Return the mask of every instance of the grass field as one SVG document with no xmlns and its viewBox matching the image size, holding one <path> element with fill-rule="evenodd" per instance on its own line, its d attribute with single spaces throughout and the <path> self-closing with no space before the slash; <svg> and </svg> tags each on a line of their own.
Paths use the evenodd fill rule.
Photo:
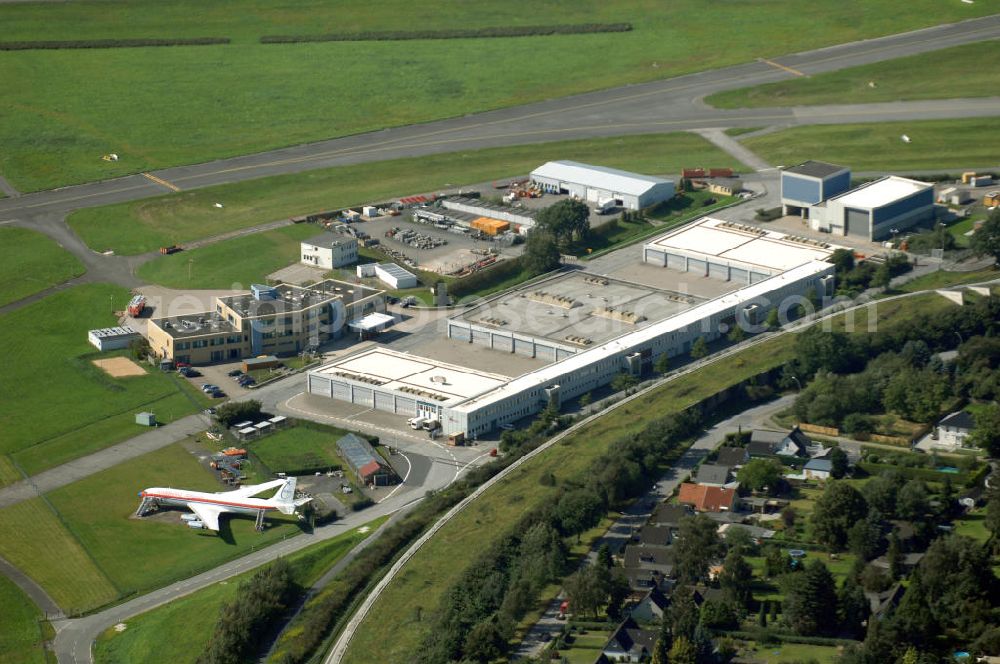
<svg viewBox="0 0 1000 664">
<path fill-rule="evenodd" d="M 744 144 L 770 163 L 776 165 L 791 165 L 813 159 L 848 165 L 856 172 L 869 170 L 892 171 L 903 174 L 908 170 L 930 169 L 938 172 L 969 167 L 991 167 L 997 165 L 1000 158 L 992 144 L 982 139 L 998 124 L 998 118 L 971 118 L 958 120 L 897 122 L 828 126 L 810 126 L 794 128 L 747 139 Z M 904 133 L 911 138 L 912 143 L 904 143 L 900 138 Z"/>
<path fill-rule="evenodd" d="M 793 0 L 714 4 L 683 0 L 666 4 L 637 0 L 534 3 L 524 0 L 465 3 L 348 0 L 334 5 L 315 0 L 285 6 L 263 0 L 226 0 L 207 8 L 193 0 L 167 0 L 148 12 L 148 5 L 121 1 L 37 5 L 0 5 L 5 40 L 223 36 L 235 39 L 229 46 L 7 52 L 0 61 L 0 77 L 6 84 L 0 107 L 0 172 L 21 190 L 28 191 L 383 128 L 551 98 L 588 90 L 640 82 L 988 14 L 989 3 L 943 5 L 932 0 L 889 0 L 864 8 L 828 0 L 813 2 L 806 16 Z M 581 22 L 631 22 L 636 29 L 627 33 L 520 38 L 264 45 L 255 42 L 260 35 L 554 24 Z M 106 152 L 117 152 L 121 160 L 112 163 L 99 160 Z M 718 31 L 727 33 L 726 48 L 717 48 Z M 378 94 L 358 94 L 378 81 Z"/>
<path fill-rule="evenodd" d="M 143 265 L 137 272 L 139 277 L 152 283 L 174 288 L 208 289 L 215 288 L 247 289 L 251 283 L 262 283 L 266 275 L 288 265 L 298 261 L 301 241 L 317 234 L 317 227 L 311 224 L 300 224 L 226 240 L 188 251 L 159 257 Z"/>
<path fill-rule="evenodd" d="M 758 86 L 717 93 L 705 98 L 706 103 L 721 108 L 737 108 L 806 105 L 890 102 L 888 101 L 990 96 L 994 94 L 991 83 L 995 78 L 992 73 L 1000 66 L 1000 45 L 996 41 L 964 45 L 897 59 Z"/>
<path fill-rule="evenodd" d="M 739 163 L 698 136 L 681 132 L 658 135 L 569 141 L 478 150 L 323 169 L 300 174 L 276 176 L 108 206 L 79 210 L 68 217 L 71 227 L 95 250 L 113 249 L 119 254 L 135 254 L 153 251 L 163 245 L 183 243 L 292 216 L 389 199 L 405 195 L 526 174 L 548 159 L 572 159 L 656 174 L 674 173 L 690 163 L 708 163 L 740 169 Z M 214 208 L 214 202 L 223 202 L 225 208 Z"/>
<path fill-rule="evenodd" d="M 98 638 L 94 651 L 97 664 L 129 664 L 136 661 L 169 664 L 193 662 L 206 645 L 214 627 L 213 619 L 223 604 L 234 596 L 239 582 L 248 575 L 244 574 L 208 587 L 127 621 L 127 629 L 122 632 L 108 630 Z M 312 584 L 352 548 L 366 537 L 386 519 L 381 518 L 366 524 L 370 530 L 363 533 L 355 529 L 323 542 L 311 546 L 287 557 L 295 581 L 305 587 Z M 192 620 L 195 615 L 203 619 Z"/>
<path fill-rule="evenodd" d="M 39 232 L 20 228 L 0 228 L 0 306 L 19 300 L 50 287 L 64 282 L 85 272 L 83 264 L 74 256 L 62 248 L 54 241 Z"/>
<path fill-rule="evenodd" d="M 110 313 L 113 299 L 116 309 L 124 306 L 130 293 L 125 289 L 104 284 L 85 284 L 62 291 L 0 317 L 0 343 L 10 357 L 18 360 L 6 365 L 4 380 L 19 389 L 6 392 L 4 409 L 0 413 L 0 454 L 11 455 L 33 473 L 148 430 L 134 423 L 134 413 L 152 409 L 162 421 L 196 412 L 204 403 L 191 392 L 182 393 L 180 382 L 174 376 L 152 371 L 141 377 L 113 379 L 90 362 L 97 352 L 86 341 L 86 330 L 115 325 L 117 319 Z M 0 479 L 9 474 L 0 471 Z"/>
<path fill-rule="evenodd" d="M 250 443 L 249 449 L 274 472 L 281 472 L 304 469 L 313 469 L 325 467 L 340 467 L 342 463 L 336 451 L 336 441 L 347 431 L 323 431 L 304 426 L 295 426 Z"/>
<path fill-rule="evenodd" d="M 1000 278 L 1000 271 L 993 267 L 967 272 L 956 272 L 940 270 L 918 277 L 906 283 L 893 291 L 904 292 L 912 292 L 934 288 L 942 288 L 964 284 L 980 282 Z"/>
<path fill-rule="evenodd" d="M 0 604 L 3 608 L 3 618 L 0 622 L 0 660 L 8 664 L 45 664 L 47 660 L 42 644 L 42 635 L 40 622 L 44 617 L 42 613 L 19 588 L 5 577 L 0 576 Z"/>
<path fill-rule="evenodd" d="M 345 660 L 346 664 L 359 664 L 366 661 L 366 655 L 378 646 L 385 662 L 407 661 L 408 654 L 418 647 L 439 606 L 442 596 L 464 570 L 455 560 L 470 560 L 496 537 L 506 532 L 523 513 L 552 499 L 565 482 L 584 475 L 592 461 L 603 452 L 611 441 L 637 433 L 646 425 L 646 414 L 655 413 L 657 417 L 677 412 L 726 387 L 782 363 L 791 357 L 793 349 L 789 339 L 779 338 L 746 350 L 706 369 L 676 380 L 606 415 L 552 447 L 493 487 L 454 518 L 411 558 L 400 574 L 383 592 L 372 611 L 356 632 Z M 920 297 L 879 306 L 877 314 L 881 320 L 891 316 L 896 324 L 926 308 L 931 299 Z M 543 485 L 538 479 L 550 473 L 557 478 L 556 487 Z M 415 604 L 422 608 L 422 621 L 414 622 Z M 856 319 L 863 323 L 867 316 L 859 315 Z"/>
<path fill-rule="evenodd" d="M 825 646 L 808 644 L 782 643 L 775 645 L 763 645 L 752 642 L 748 642 L 740 655 L 760 664 L 801 664 L 805 662 L 815 662 L 819 664 L 833 664 L 839 660 L 840 650 L 834 646 Z"/>
</svg>

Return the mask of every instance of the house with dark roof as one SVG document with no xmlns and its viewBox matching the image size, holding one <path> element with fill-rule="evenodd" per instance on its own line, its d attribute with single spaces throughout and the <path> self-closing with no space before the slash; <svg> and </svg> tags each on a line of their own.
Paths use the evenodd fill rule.
<svg viewBox="0 0 1000 664">
<path fill-rule="evenodd" d="M 357 476 L 359 481 L 366 485 L 379 486 L 385 486 L 398 482 L 398 477 L 395 472 L 375 450 L 368 441 L 352 433 L 348 433 L 337 441 L 338 453 L 346 462 L 352 472 Z"/>
<path fill-rule="evenodd" d="M 832 469 L 832 460 L 821 458 L 812 458 L 803 467 L 802 473 L 805 479 L 824 481 L 831 477 Z"/>
<path fill-rule="evenodd" d="M 652 589 L 630 608 L 629 613 L 634 620 L 645 622 L 652 622 L 661 620 L 666 610 L 669 605 L 669 601 L 665 593 L 657 589 Z"/>
<path fill-rule="evenodd" d="M 724 446 L 719 448 L 717 453 L 716 464 L 729 467 L 734 469 L 740 467 L 749 461 L 750 458 L 746 448 L 742 447 L 732 447 Z"/>
<path fill-rule="evenodd" d="M 683 504 L 691 504 L 696 512 L 715 512 L 732 511 L 736 508 L 737 500 L 737 494 L 735 489 L 731 489 L 695 484 L 686 482 L 681 485 L 678 496 L 678 501 Z"/>
<path fill-rule="evenodd" d="M 970 446 L 967 440 L 975 427 L 974 417 L 965 410 L 952 413 L 938 422 L 936 429 L 936 440 L 932 440 L 931 446 L 936 449 L 949 450 L 954 450 Z"/>
<path fill-rule="evenodd" d="M 646 592 L 653 589 L 657 589 L 663 592 L 667 592 L 671 589 L 672 582 L 668 580 L 666 576 L 655 570 L 636 568 L 624 568 L 623 572 L 631 590 L 639 592 Z"/>
<path fill-rule="evenodd" d="M 674 529 L 675 533 L 682 519 L 687 516 L 691 516 L 692 512 L 690 508 L 684 505 L 678 505 L 665 503 L 661 503 L 653 512 L 648 521 L 648 524 L 666 526 Z"/>
<path fill-rule="evenodd" d="M 694 482 L 701 485 L 722 487 L 729 481 L 730 469 L 728 466 L 717 464 L 702 464 L 698 469 L 694 478 Z"/>
<path fill-rule="evenodd" d="M 872 618 L 880 620 L 891 610 L 898 605 L 905 591 L 901 583 L 897 583 L 886 591 L 880 592 L 865 591 L 864 594 L 869 602 L 869 606 Z"/>
<path fill-rule="evenodd" d="M 675 529 L 667 525 L 652 524 L 647 523 L 632 538 L 635 542 L 642 545 L 663 546 L 667 546 L 671 544 L 676 534 Z"/>
<path fill-rule="evenodd" d="M 625 548 L 623 565 L 625 569 L 645 569 L 657 571 L 666 577 L 671 576 L 673 571 L 673 560 L 670 547 L 649 545 L 629 545 Z"/>
<path fill-rule="evenodd" d="M 643 662 L 651 656 L 658 636 L 658 631 L 654 630 L 641 629 L 633 619 L 628 618 L 614 632 L 601 652 L 611 662 Z"/>
<path fill-rule="evenodd" d="M 778 456 L 801 457 L 808 457 L 808 449 L 812 443 L 811 439 L 797 426 L 790 431 L 781 431 L 758 429 L 752 430 L 750 443 L 746 447 L 751 458 L 762 458 Z"/>
</svg>

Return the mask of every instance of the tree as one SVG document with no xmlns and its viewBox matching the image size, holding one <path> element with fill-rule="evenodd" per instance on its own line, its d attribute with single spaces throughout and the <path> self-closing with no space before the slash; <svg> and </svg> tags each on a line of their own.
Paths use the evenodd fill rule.
<svg viewBox="0 0 1000 664">
<path fill-rule="evenodd" d="M 543 274 L 559 267 L 561 256 L 556 240 L 551 234 L 542 229 L 536 228 L 529 234 L 521 260 L 526 272 L 532 275 Z"/>
<path fill-rule="evenodd" d="M 744 560 L 743 555 L 738 551 L 734 550 L 729 552 L 724 561 L 723 569 L 719 576 L 719 582 L 728 600 L 732 602 L 742 610 L 748 608 L 752 597 L 752 589 L 753 571 L 751 566 Z"/>
<path fill-rule="evenodd" d="M 660 623 L 660 628 L 657 639 L 654 645 L 651 660 L 651 664 L 670 664 L 669 657 L 669 652 L 672 645 L 672 637 L 668 620 L 664 619 Z"/>
<path fill-rule="evenodd" d="M 877 557 L 882 550 L 883 534 L 883 523 L 881 515 L 877 510 L 870 510 L 865 518 L 851 526 L 848 533 L 848 543 L 850 551 L 862 560 L 868 561 Z"/>
<path fill-rule="evenodd" d="M 887 553 L 887 557 L 889 565 L 889 573 L 892 580 L 897 580 L 901 578 L 903 574 L 903 554 L 900 541 L 897 530 L 893 529 L 890 535 Z"/>
<path fill-rule="evenodd" d="M 609 569 L 613 567 L 613 560 L 610 547 L 606 542 L 601 544 L 596 554 L 597 564 Z"/>
<path fill-rule="evenodd" d="M 612 380 L 610 384 L 613 390 L 617 392 L 627 392 L 638 383 L 638 379 L 632 374 L 623 371 L 615 376 Z"/>
<path fill-rule="evenodd" d="M 581 615 L 589 613 L 593 618 L 597 618 L 599 609 L 604 606 L 607 596 L 605 588 L 595 566 L 589 566 L 576 572 L 566 579 L 565 589 L 575 613 Z"/>
<path fill-rule="evenodd" d="M 537 226 L 549 232 L 560 243 L 567 243 L 571 241 L 574 235 L 579 239 L 583 239 L 589 233 L 589 221 L 590 211 L 586 203 L 573 199 L 564 199 L 538 212 L 536 219 Z"/>
<path fill-rule="evenodd" d="M 836 249 L 830 256 L 827 261 L 835 265 L 835 270 L 838 276 L 854 269 L 855 265 L 854 252 L 850 249 Z"/>
<path fill-rule="evenodd" d="M 783 475 L 783 469 L 780 463 L 773 459 L 752 459 L 738 471 L 737 476 L 740 485 L 754 491 L 762 491 L 766 489 L 771 493 L 776 491 Z"/>
<path fill-rule="evenodd" d="M 585 408 L 591 404 L 593 400 L 593 396 L 592 392 L 588 392 L 584 394 L 579 398 L 579 403 L 580 407 Z"/>
<path fill-rule="evenodd" d="M 670 370 L 670 359 L 668 354 L 665 352 L 658 356 L 654 364 L 654 370 L 658 373 L 663 374 Z"/>
<path fill-rule="evenodd" d="M 837 594 L 833 576 L 821 560 L 813 560 L 802 573 L 793 574 L 787 577 L 787 589 L 783 605 L 784 619 L 796 633 L 807 636 L 831 634 L 835 629 L 837 624 Z"/>
<path fill-rule="evenodd" d="M 829 455 L 829 459 L 831 462 L 831 476 L 835 479 L 842 479 L 846 474 L 849 467 L 849 463 L 847 454 L 841 447 L 837 446 L 832 449 Z"/>
<path fill-rule="evenodd" d="M 700 611 L 700 620 L 702 625 L 710 629 L 733 629 L 737 627 L 739 622 L 739 613 L 737 608 L 734 603 L 728 600 L 718 600 L 712 599 L 704 602 Z"/>
<path fill-rule="evenodd" d="M 888 517 L 890 517 L 896 513 L 896 500 L 900 482 L 898 477 L 894 475 L 882 474 L 872 479 L 863 486 L 862 490 L 863 496 L 871 509 L 875 509 Z"/>
<path fill-rule="evenodd" d="M 851 485 L 836 481 L 829 484 L 824 492 L 816 502 L 812 519 L 814 534 L 819 542 L 836 550 L 842 550 L 847 541 L 849 529 L 866 515 L 868 507 L 862 495 Z"/>
<path fill-rule="evenodd" d="M 870 284 L 872 287 L 884 289 L 888 288 L 890 284 L 892 276 L 889 265 L 886 263 L 882 263 L 875 271 Z"/>
<path fill-rule="evenodd" d="M 689 639 L 693 639 L 699 620 L 699 610 L 694 598 L 694 590 L 689 587 L 679 587 L 672 595 L 665 621 L 669 623 L 671 635 L 675 639 L 682 637 Z"/>
<path fill-rule="evenodd" d="M 710 559 L 718 553 L 720 547 L 716 523 L 704 515 L 681 518 L 678 529 L 678 539 L 674 546 L 675 572 L 681 582 L 692 583 L 699 581 L 706 576 Z"/>
<path fill-rule="evenodd" d="M 469 632 L 465 640 L 463 649 L 466 660 L 484 663 L 493 661 L 504 656 L 507 652 L 509 635 L 501 628 L 497 616 L 493 615 L 489 618 L 476 624 Z"/>
<path fill-rule="evenodd" d="M 757 620 L 757 623 L 760 628 L 766 628 L 768 623 L 767 619 L 768 601 L 763 599 L 760 603 Z"/>
<path fill-rule="evenodd" d="M 986 528 L 992 535 L 994 541 L 1000 541 L 1000 487 L 992 486 L 988 494 L 987 498 L 985 524 Z"/>
<path fill-rule="evenodd" d="M 698 337 L 691 346 L 690 355 L 693 359 L 700 359 L 708 355 L 708 347 L 704 337 Z"/>
<path fill-rule="evenodd" d="M 769 544 L 765 548 L 765 573 L 768 578 L 773 578 L 781 575 L 789 571 L 789 565 L 790 557 L 784 554 L 777 545 Z"/>
<path fill-rule="evenodd" d="M 1000 209 L 992 211 L 989 216 L 977 230 L 973 233 L 970 243 L 970 247 L 975 254 L 981 256 L 992 256 L 996 263 L 1000 263 Z"/>
<path fill-rule="evenodd" d="M 896 513 L 899 518 L 910 521 L 919 521 L 925 516 L 929 509 L 929 499 L 927 489 L 922 481 L 913 479 L 906 482 L 897 494 L 897 506 Z"/>
<path fill-rule="evenodd" d="M 768 328 L 772 330 L 776 329 L 780 327 L 780 321 L 778 309 L 776 306 L 769 311 L 765 323 Z"/>
<path fill-rule="evenodd" d="M 216 408 L 215 417 L 219 424 L 227 428 L 233 424 L 247 420 L 251 421 L 255 421 L 260 418 L 261 408 L 261 402 L 256 400 L 249 400 L 236 402 L 230 401 Z"/>
<path fill-rule="evenodd" d="M 563 533 L 567 535 L 577 534 L 578 538 L 580 533 L 597 523 L 604 511 L 604 504 L 596 494 L 586 489 L 576 489 L 565 494 L 560 498 L 555 509 L 555 516 Z"/>
<path fill-rule="evenodd" d="M 864 631 L 863 623 L 868 619 L 870 611 L 870 605 L 862 587 L 850 577 L 846 577 L 838 593 L 839 618 L 843 629 L 849 633 L 853 638 L 858 638 L 863 635 Z"/>
<path fill-rule="evenodd" d="M 727 336 L 728 340 L 734 343 L 738 343 L 744 340 L 746 336 L 745 331 L 737 321 L 732 327 Z"/>
<path fill-rule="evenodd" d="M 697 650 L 695 645 L 686 637 L 682 635 L 673 640 L 668 659 L 671 664 L 697 664 Z"/>
<path fill-rule="evenodd" d="M 1000 457 L 1000 405 L 994 403 L 983 408 L 974 415 L 975 427 L 969 437 L 970 445 L 981 448 L 994 458 Z"/>
</svg>

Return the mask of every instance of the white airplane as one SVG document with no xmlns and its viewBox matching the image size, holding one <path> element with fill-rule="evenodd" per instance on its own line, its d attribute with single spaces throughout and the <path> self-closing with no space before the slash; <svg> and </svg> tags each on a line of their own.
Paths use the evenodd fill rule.
<svg viewBox="0 0 1000 664">
<path fill-rule="evenodd" d="M 309 502 L 311 498 L 295 498 L 296 478 L 292 477 L 243 487 L 233 491 L 212 493 L 168 488 L 149 488 L 137 494 L 143 499 L 138 512 L 141 516 L 149 506 L 166 505 L 184 507 L 190 509 L 206 529 L 219 531 L 219 518 L 221 514 L 234 513 L 256 515 L 258 529 L 262 527 L 264 513 L 276 510 L 284 514 L 295 514 L 296 508 Z M 266 499 L 254 497 L 274 487 L 280 487 L 272 497 Z M 190 527 L 196 527 L 195 522 L 189 521 Z"/>
</svg>

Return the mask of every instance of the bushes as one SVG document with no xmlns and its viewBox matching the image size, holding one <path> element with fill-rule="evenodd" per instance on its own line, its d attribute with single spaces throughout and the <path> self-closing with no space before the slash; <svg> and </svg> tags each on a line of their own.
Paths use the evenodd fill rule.
<svg viewBox="0 0 1000 664">
<path fill-rule="evenodd" d="M 114 39 L 80 40 L 36 41 L 18 41 L 0 42 L 0 51 L 29 50 L 75 49 L 96 49 L 150 47 L 181 46 L 195 46 L 229 44 L 231 40 L 227 38 L 205 37 L 207 38 L 144 39 Z"/>
<path fill-rule="evenodd" d="M 217 408 L 215 417 L 219 424 L 227 428 L 238 422 L 247 421 L 252 421 L 256 422 L 260 417 L 262 404 L 256 400 L 249 400 L 241 402 L 228 402 Z"/>
<path fill-rule="evenodd" d="M 465 277 L 449 285 L 449 293 L 456 298 L 460 298 L 488 288 L 520 273 L 524 268 L 521 258 L 501 261 L 496 265 Z"/>
<path fill-rule="evenodd" d="M 590 23 L 571 25 L 514 26 L 502 26 L 466 29 L 423 30 L 401 31 L 365 31 L 361 32 L 312 35 L 268 35 L 260 38 L 260 43 L 267 44 L 342 41 L 385 41 L 496 38 L 625 32 L 632 30 L 632 25 L 628 23 L 603 24 Z"/>
</svg>

